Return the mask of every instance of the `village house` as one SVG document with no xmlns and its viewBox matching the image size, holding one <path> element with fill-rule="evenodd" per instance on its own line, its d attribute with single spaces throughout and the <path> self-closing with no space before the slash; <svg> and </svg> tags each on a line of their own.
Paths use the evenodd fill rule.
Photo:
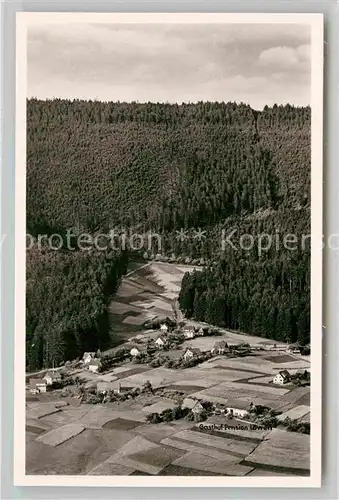
<svg viewBox="0 0 339 500">
<path fill-rule="evenodd" d="M 283 351 L 285 350 L 285 346 L 284 345 L 280 345 L 274 344 L 268 346 L 268 350 L 273 351 Z"/>
<path fill-rule="evenodd" d="M 202 405 L 199 401 L 192 398 L 186 397 L 188 398 L 185 398 L 182 404 L 182 408 L 184 409 L 187 408 L 191 410 L 193 414 L 200 414 L 204 409 Z"/>
<path fill-rule="evenodd" d="M 96 354 L 95 352 L 85 352 L 83 356 L 83 360 L 84 364 L 88 364 L 92 361 L 91 360 L 95 358 Z"/>
<path fill-rule="evenodd" d="M 34 394 L 45 393 L 47 390 L 47 384 L 45 380 L 43 379 L 30 379 L 30 392 L 32 392 Z"/>
<path fill-rule="evenodd" d="M 141 352 L 137 347 L 133 347 L 130 351 L 130 355 L 134 357 L 138 356 L 142 353 Z"/>
<path fill-rule="evenodd" d="M 168 328 L 167 324 L 164 323 L 160 325 L 160 331 L 164 333 L 167 333 L 168 332 Z"/>
<path fill-rule="evenodd" d="M 301 351 L 299 345 L 295 344 L 296 345 L 290 345 L 286 351 L 286 352 L 294 354 L 301 354 Z"/>
<path fill-rule="evenodd" d="M 281 370 L 273 379 L 273 383 L 276 384 L 284 384 L 290 381 L 290 373 L 286 370 Z"/>
<path fill-rule="evenodd" d="M 195 330 L 192 328 L 188 328 L 184 329 L 184 337 L 187 339 L 193 339 L 195 336 Z"/>
<path fill-rule="evenodd" d="M 90 372 L 96 373 L 98 372 L 101 365 L 101 363 L 100 359 L 92 359 L 88 364 L 88 368 Z"/>
<path fill-rule="evenodd" d="M 228 349 L 228 345 L 226 341 L 217 341 L 219 342 L 215 342 L 214 346 L 212 347 L 211 352 L 213 354 L 224 354 Z"/>
<path fill-rule="evenodd" d="M 197 333 L 197 336 L 204 336 L 205 333 L 203 328 L 202 327 L 197 331 L 196 335 Z"/>
<path fill-rule="evenodd" d="M 53 383 L 57 383 L 61 382 L 61 376 L 60 372 L 55 371 L 56 372 L 52 371 L 54 372 L 50 372 L 46 373 L 44 377 L 42 378 L 47 382 L 45 383 L 49 386 L 53 385 Z"/>
<path fill-rule="evenodd" d="M 187 348 L 183 356 L 185 361 L 189 361 L 192 359 L 196 358 L 201 354 L 201 350 L 198 348 Z"/>
<path fill-rule="evenodd" d="M 161 336 L 159 336 L 155 341 L 155 345 L 159 348 L 164 348 L 167 343 L 167 339 L 165 337 Z"/>
<path fill-rule="evenodd" d="M 229 401 L 228 399 L 226 406 L 226 410 L 227 414 L 234 415 L 232 416 L 244 418 L 253 406 L 253 404 L 247 401 L 239 399 L 230 399 Z"/>
</svg>

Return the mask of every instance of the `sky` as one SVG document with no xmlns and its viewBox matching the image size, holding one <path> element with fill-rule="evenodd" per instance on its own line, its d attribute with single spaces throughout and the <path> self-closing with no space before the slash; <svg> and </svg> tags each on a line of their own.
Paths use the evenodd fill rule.
<svg viewBox="0 0 339 500">
<path fill-rule="evenodd" d="M 169 102 L 232 101 L 249 103 L 254 109 L 262 109 L 265 105 L 282 104 L 288 103 L 301 106 L 310 104 L 310 85 L 311 75 L 310 52 L 310 28 L 304 25 L 290 24 L 260 25 L 236 24 L 102 24 L 81 23 L 77 24 L 54 24 L 30 26 L 28 30 L 27 85 L 28 97 L 47 98 L 89 99 L 107 101 Z"/>
</svg>

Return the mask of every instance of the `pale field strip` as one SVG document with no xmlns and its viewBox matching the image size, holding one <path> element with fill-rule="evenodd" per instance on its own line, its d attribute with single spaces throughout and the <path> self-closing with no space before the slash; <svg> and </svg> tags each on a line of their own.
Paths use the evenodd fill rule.
<svg viewBox="0 0 339 500">
<path fill-rule="evenodd" d="M 48 431 L 58 426 L 53 422 L 46 421 L 46 419 L 39 419 L 27 418 L 26 421 L 26 426 L 39 428 L 43 431 Z"/>
<path fill-rule="evenodd" d="M 252 442 L 234 439 L 226 437 L 221 437 L 191 430 L 184 430 L 174 435 L 174 438 L 202 446 L 208 448 L 210 447 L 219 451 L 225 452 L 238 459 L 240 457 L 248 454 L 255 448 L 256 444 Z"/>
<path fill-rule="evenodd" d="M 229 389 L 236 388 L 237 391 L 243 391 L 241 390 L 247 391 L 250 387 L 250 391 L 256 391 L 259 393 L 263 393 L 267 396 L 268 394 L 273 395 L 277 397 L 281 397 L 288 393 L 290 389 L 274 386 L 263 386 L 252 384 L 249 387 L 249 384 L 236 382 L 235 384 L 229 381 L 225 381 L 220 384 L 219 387 L 221 390 L 225 389 L 225 393 Z"/>
<path fill-rule="evenodd" d="M 83 407 L 64 409 L 63 411 L 45 416 L 41 420 L 50 424 L 58 425 L 58 426 L 67 424 L 68 423 L 79 422 L 91 409 L 90 407 L 86 408 L 86 405 L 81 406 Z"/>
<path fill-rule="evenodd" d="M 301 469 L 310 470 L 310 457 L 309 452 L 301 451 L 285 448 L 280 448 L 272 443 L 267 443 L 265 440 L 256 450 L 245 459 L 247 463 L 254 464 L 286 468 L 297 469 L 295 470 Z"/>
<path fill-rule="evenodd" d="M 291 432 L 275 428 L 270 433 L 265 439 L 265 443 L 270 443 L 273 449 L 275 447 L 296 451 L 301 451 L 309 453 L 310 447 L 310 436 L 306 434 Z"/>
<path fill-rule="evenodd" d="M 150 475 L 156 475 L 160 473 L 163 467 L 155 466 L 136 460 L 134 460 L 128 457 L 123 457 L 117 456 L 116 455 L 114 464 L 115 463 L 131 469 L 135 469 L 136 471 L 140 471 Z"/>
<path fill-rule="evenodd" d="M 145 382 L 150 381 L 153 387 L 158 387 L 162 385 L 170 384 L 179 379 L 183 377 L 182 371 L 178 370 L 173 370 L 160 367 L 148 371 L 144 373 L 135 374 L 130 376 L 123 379 L 126 384 L 130 384 L 138 386 L 142 386 Z"/>
<path fill-rule="evenodd" d="M 188 339 L 184 341 L 182 345 L 184 349 L 188 348 L 189 347 L 193 347 L 201 349 L 203 351 L 210 351 L 213 347 L 215 343 L 219 341 L 224 340 L 222 337 L 216 337 L 210 336 L 212 337 L 205 336 L 207 337 L 197 337 L 193 339 Z"/>
<path fill-rule="evenodd" d="M 149 466 L 159 467 L 160 470 L 171 464 L 175 460 L 180 457 L 184 454 L 184 452 L 175 448 L 168 447 L 162 444 L 155 444 L 152 448 L 146 451 L 142 451 L 131 455 L 129 455 L 129 459 L 135 460 L 144 464 L 151 465 Z"/>
<path fill-rule="evenodd" d="M 147 301 L 139 301 L 131 302 L 130 305 L 136 307 L 140 308 L 147 309 L 151 308 L 153 305 L 151 300 Z"/>
<path fill-rule="evenodd" d="M 242 343 L 248 343 L 252 345 L 265 347 L 263 346 L 273 346 L 277 341 L 267 339 L 260 337 L 248 335 L 240 333 L 234 333 L 224 328 L 218 327 L 217 328 L 222 334 L 222 339 L 227 341 L 228 343 L 236 345 Z M 187 324 L 198 327 L 203 326 L 209 327 L 212 326 L 206 323 L 193 320 L 187 320 Z M 278 344 L 284 346 L 284 348 L 289 345 L 282 342 Z"/>
<path fill-rule="evenodd" d="M 50 415 L 54 413 L 60 412 L 62 410 L 60 408 L 56 408 L 52 403 L 43 407 L 39 407 L 33 408 L 28 407 L 26 410 L 26 417 L 28 418 L 39 419 L 48 415 Z"/>
<path fill-rule="evenodd" d="M 274 375 L 268 375 L 266 376 L 261 376 L 252 378 L 248 380 L 248 384 L 256 384 L 257 382 L 260 383 L 268 384 L 269 383 L 273 383 L 273 381 Z M 272 385 L 272 387 L 277 387 L 277 385 Z"/>
<path fill-rule="evenodd" d="M 136 316 L 130 316 L 126 317 L 123 321 L 124 324 L 142 326 L 147 320 L 151 320 L 155 319 L 157 315 L 151 313 L 145 314 L 147 313 L 141 313 L 140 315 Z"/>
<path fill-rule="evenodd" d="M 250 372 L 235 370 L 230 369 L 230 370 L 221 369 L 216 367 L 207 368 L 200 368 L 189 368 L 185 370 L 185 375 L 197 379 L 203 378 L 207 378 L 212 381 L 216 380 L 216 383 L 225 381 L 226 382 L 230 382 L 234 381 L 248 378 L 257 376 Z"/>
<path fill-rule="evenodd" d="M 302 422 L 305 423 L 310 423 L 310 413 L 307 414 L 299 420 Z"/>
<path fill-rule="evenodd" d="M 141 471 L 146 473 L 155 475 L 159 473 L 163 467 L 157 466 L 153 466 L 150 464 L 144 463 L 138 460 L 134 460 L 128 457 L 132 455 L 134 456 L 140 452 L 146 453 L 155 448 L 161 448 L 156 444 L 151 442 L 140 436 L 136 436 L 129 441 L 120 448 L 117 452 L 113 454 L 107 459 L 105 463 L 113 463 L 122 465 L 129 468 Z"/>
<path fill-rule="evenodd" d="M 275 466 L 296 469 L 310 469 L 310 437 L 309 435 L 290 432 L 278 429 L 273 429 L 265 439 L 246 459 L 247 462 L 261 464 L 269 466 Z"/>
<path fill-rule="evenodd" d="M 140 293 L 145 292 L 151 292 L 156 295 L 164 294 L 164 291 L 162 287 L 158 285 L 156 281 L 140 276 L 130 276 L 132 277 L 128 278 L 131 292 L 135 289 L 140 291 Z M 130 293 L 129 296 L 135 295 L 134 293 Z"/>
<path fill-rule="evenodd" d="M 106 373 L 108 374 L 100 374 L 98 378 L 98 381 L 109 382 L 113 382 L 117 380 L 119 378 L 111 373 Z"/>
<path fill-rule="evenodd" d="M 170 313 L 174 312 L 173 311 L 171 304 L 170 304 L 166 301 L 162 300 L 158 298 L 155 298 L 152 302 L 152 307 L 160 309 L 163 309 L 169 312 Z"/>
<path fill-rule="evenodd" d="M 284 399 L 284 402 L 296 403 L 301 398 L 306 395 L 310 393 L 310 388 L 308 387 L 297 387 L 284 396 L 283 401 Z"/>
<path fill-rule="evenodd" d="M 96 385 L 97 391 L 102 392 L 116 389 L 117 383 L 116 381 L 109 382 L 98 380 L 97 384 Z"/>
<path fill-rule="evenodd" d="M 142 436 L 148 440 L 155 443 L 159 443 L 167 437 L 169 437 L 178 432 L 178 430 L 176 427 L 164 424 L 163 422 L 159 424 L 147 424 L 143 426 L 136 427 L 133 431 L 134 433 Z"/>
<path fill-rule="evenodd" d="M 129 364 L 127 365 L 125 365 L 119 366 L 113 369 L 113 373 L 116 374 L 120 374 L 130 370 L 131 369 L 131 365 Z"/>
<path fill-rule="evenodd" d="M 134 283 L 132 285 L 131 280 L 124 279 L 122 282 L 117 293 L 117 296 L 124 297 L 129 297 L 135 295 L 137 295 L 143 291 L 144 291 L 141 286 L 136 283 L 132 282 Z"/>
<path fill-rule="evenodd" d="M 126 304 L 121 302 L 115 301 L 111 301 L 108 307 L 108 312 L 121 315 L 132 312 L 141 313 L 143 312 L 141 308 L 140 307 L 136 307 L 131 304 Z"/>
<path fill-rule="evenodd" d="M 285 412 L 278 416 L 278 420 L 283 420 L 286 418 L 291 418 L 292 420 L 296 419 L 300 419 L 306 415 L 310 413 L 310 406 L 300 405 L 290 410 Z"/>
<path fill-rule="evenodd" d="M 164 399 L 163 401 L 159 401 L 149 406 L 144 406 L 142 410 L 143 412 L 147 414 L 154 413 L 160 413 L 165 410 L 167 409 L 171 409 L 179 405 L 175 401 L 171 400 L 166 400 Z"/>
<path fill-rule="evenodd" d="M 212 474 L 222 474 L 226 476 L 243 476 L 248 474 L 253 468 L 247 466 L 232 464 L 230 462 L 221 460 L 194 452 L 189 452 L 178 459 L 172 462 L 172 465 L 210 472 Z"/>
<path fill-rule="evenodd" d="M 203 390 L 196 393 L 191 394 L 190 397 L 195 397 L 201 400 L 205 398 L 208 400 L 213 397 L 214 398 L 221 398 L 226 402 L 230 399 L 233 401 L 239 399 L 255 402 L 257 403 L 257 399 L 263 399 L 269 401 L 274 401 L 281 400 L 288 390 L 284 394 L 279 393 L 273 394 L 269 392 L 263 391 L 270 388 L 268 387 L 260 387 L 260 390 L 251 390 L 251 386 L 249 384 L 249 388 L 238 388 L 236 383 L 231 383 L 226 385 L 222 384 L 216 385 Z"/>
<path fill-rule="evenodd" d="M 195 454 L 204 455 L 213 458 L 220 462 L 220 461 L 230 466 L 234 465 L 238 465 L 245 457 L 245 455 L 240 456 L 236 456 L 232 453 L 228 453 L 225 451 L 221 451 L 217 449 L 212 447 L 208 447 L 194 442 L 190 442 L 178 439 L 175 436 L 170 438 L 166 438 L 160 442 L 173 448 L 177 448 L 187 453 L 188 452 L 197 453 Z M 245 471 L 246 473 L 250 470 L 249 467 L 244 465 Z"/>
<path fill-rule="evenodd" d="M 101 429 L 104 425 L 113 420 L 122 419 L 130 420 L 143 423 L 146 421 L 146 414 L 138 411 L 128 410 L 122 409 L 121 411 L 106 407 L 102 405 L 95 405 L 89 412 L 79 419 L 79 424 L 80 423 L 87 428 L 94 429 Z"/>
<path fill-rule="evenodd" d="M 84 431 L 85 427 L 79 423 L 73 424 L 75 423 L 71 423 L 52 430 L 38 437 L 37 440 L 38 441 L 53 447 L 57 446 L 70 439 L 78 435 Z"/>
<path fill-rule="evenodd" d="M 248 361 L 242 358 L 244 360 L 231 359 L 229 358 L 219 359 L 213 361 L 211 364 L 221 365 L 226 367 L 233 368 L 240 371 L 246 371 L 246 368 L 256 370 L 264 375 L 265 374 L 272 374 L 274 373 L 269 362 L 261 362 L 256 359 L 253 363 L 253 359 Z"/>
</svg>

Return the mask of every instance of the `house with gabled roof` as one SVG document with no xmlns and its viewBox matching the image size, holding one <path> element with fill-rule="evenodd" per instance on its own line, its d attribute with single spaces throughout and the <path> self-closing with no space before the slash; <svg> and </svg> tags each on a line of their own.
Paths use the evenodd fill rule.
<svg viewBox="0 0 339 500">
<path fill-rule="evenodd" d="M 238 417 L 243 417 L 253 408 L 253 404 L 248 402 L 249 401 L 240 399 L 234 398 L 236 399 L 229 398 L 231 399 L 227 400 L 226 406 L 226 410 L 227 414 Z"/>
<path fill-rule="evenodd" d="M 55 383 L 60 383 L 62 378 L 60 372 L 56 371 L 50 371 L 52 372 L 47 372 L 43 378 L 46 382 L 47 385 L 50 386 L 54 384 Z"/>
<path fill-rule="evenodd" d="M 228 349 L 228 345 L 226 341 L 216 341 L 211 350 L 211 353 L 214 354 L 224 354 L 224 352 Z"/>
<path fill-rule="evenodd" d="M 134 357 L 136 357 L 140 355 L 141 355 L 142 351 L 137 347 L 132 347 L 130 351 L 130 355 Z"/>
<path fill-rule="evenodd" d="M 279 372 L 273 379 L 273 383 L 275 384 L 279 384 L 281 385 L 289 382 L 291 377 L 289 372 L 286 370 L 281 370 L 283 371 L 279 371 Z"/>
<path fill-rule="evenodd" d="M 188 348 L 187 348 L 183 356 L 185 361 L 191 361 L 189 360 L 199 357 L 201 354 L 201 350 L 198 348 L 194 348 L 190 347 Z"/>
<path fill-rule="evenodd" d="M 155 345 L 159 348 L 164 348 L 167 343 L 167 339 L 163 336 L 159 336 L 155 341 Z"/>
<path fill-rule="evenodd" d="M 29 380 L 30 386 L 30 392 L 32 392 L 34 394 L 45 393 L 47 390 L 47 385 L 46 380 L 42 379 L 33 379 L 33 378 Z"/>
<path fill-rule="evenodd" d="M 101 366 L 101 362 L 100 359 L 93 359 L 89 362 L 88 367 L 88 369 L 92 372 L 97 373 L 99 370 Z"/>
<path fill-rule="evenodd" d="M 195 336 L 195 331 L 193 327 L 189 328 L 185 328 L 184 331 L 184 337 L 187 339 L 193 339 Z"/>
<path fill-rule="evenodd" d="M 85 352 L 83 356 L 83 362 L 86 364 L 90 363 L 90 361 L 96 357 L 96 353 L 94 352 Z"/>
<path fill-rule="evenodd" d="M 203 405 L 199 402 L 201 401 L 188 397 L 186 397 L 183 402 L 182 404 L 182 408 L 184 409 L 186 408 L 190 410 L 195 414 L 201 413 L 204 409 Z"/>
</svg>

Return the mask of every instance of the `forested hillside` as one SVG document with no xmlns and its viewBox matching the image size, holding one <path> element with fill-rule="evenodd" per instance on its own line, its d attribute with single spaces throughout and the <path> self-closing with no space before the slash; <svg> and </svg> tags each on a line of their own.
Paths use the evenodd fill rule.
<svg viewBox="0 0 339 500">
<path fill-rule="evenodd" d="M 256 237 L 260 232 L 303 235 L 309 233 L 310 179 L 310 109 L 276 105 L 258 112 L 243 104 L 225 103 L 206 103 L 175 105 L 165 104 L 110 103 L 58 100 L 44 101 L 28 100 L 27 120 L 27 229 L 32 235 L 58 233 L 63 234 L 69 229 L 92 233 L 105 232 L 115 227 L 157 231 L 162 237 L 162 253 L 184 257 L 204 257 L 208 265 L 202 274 L 185 277 L 179 303 L 188 316 L 274 338 L 307 341 L 309 337 L 309 249 L 286 250 L 282 246 L 260 254 L 256 245 L 250 252 L 221 246 L 221 231 L 237 230 L 236 242 L 241 234 L 249 233 Z M 28 276 L 35 276 L 35 288 L 27 288 L 28 338 L 35 338 L 41 329 L 46 337 L 63 338 L 71 332 L 82 331 L 88 347 L 100 329 L 98 321 L 88 327 L 89 318 L 101 317 L 101 308 L 92 308 L 92 294 L 84 296 L 83 282 L 80 278 L 72 279 L 73 300 L 65 289 L 64 258 L 72 270 L 82 267 L 84 277 L 88 272 L 97 287 L 102 305 L 107 299 L 102 294 L 104 280 L 95 278 L 96 269 L 104 263 L 107 255 L 87 260 L 80 251 L 70 255 L 52 251 L 27 259 Z M 44 276 L 54 275 L 53 309 L 49 315 L 43 313 L 52 299 Z M 206 231 L 202 242 L 192 237 L 196 228 Z M 110 273 L 120 268 L 120 259 L 109 263 Z M 192 236 L 179 241 L 177 232 L 182 229 Z M 77 327 L 73 327 L 74 306 L 77 310 Z M 74 352 L 67 347 L 64 357 Z"/>
</svg>

